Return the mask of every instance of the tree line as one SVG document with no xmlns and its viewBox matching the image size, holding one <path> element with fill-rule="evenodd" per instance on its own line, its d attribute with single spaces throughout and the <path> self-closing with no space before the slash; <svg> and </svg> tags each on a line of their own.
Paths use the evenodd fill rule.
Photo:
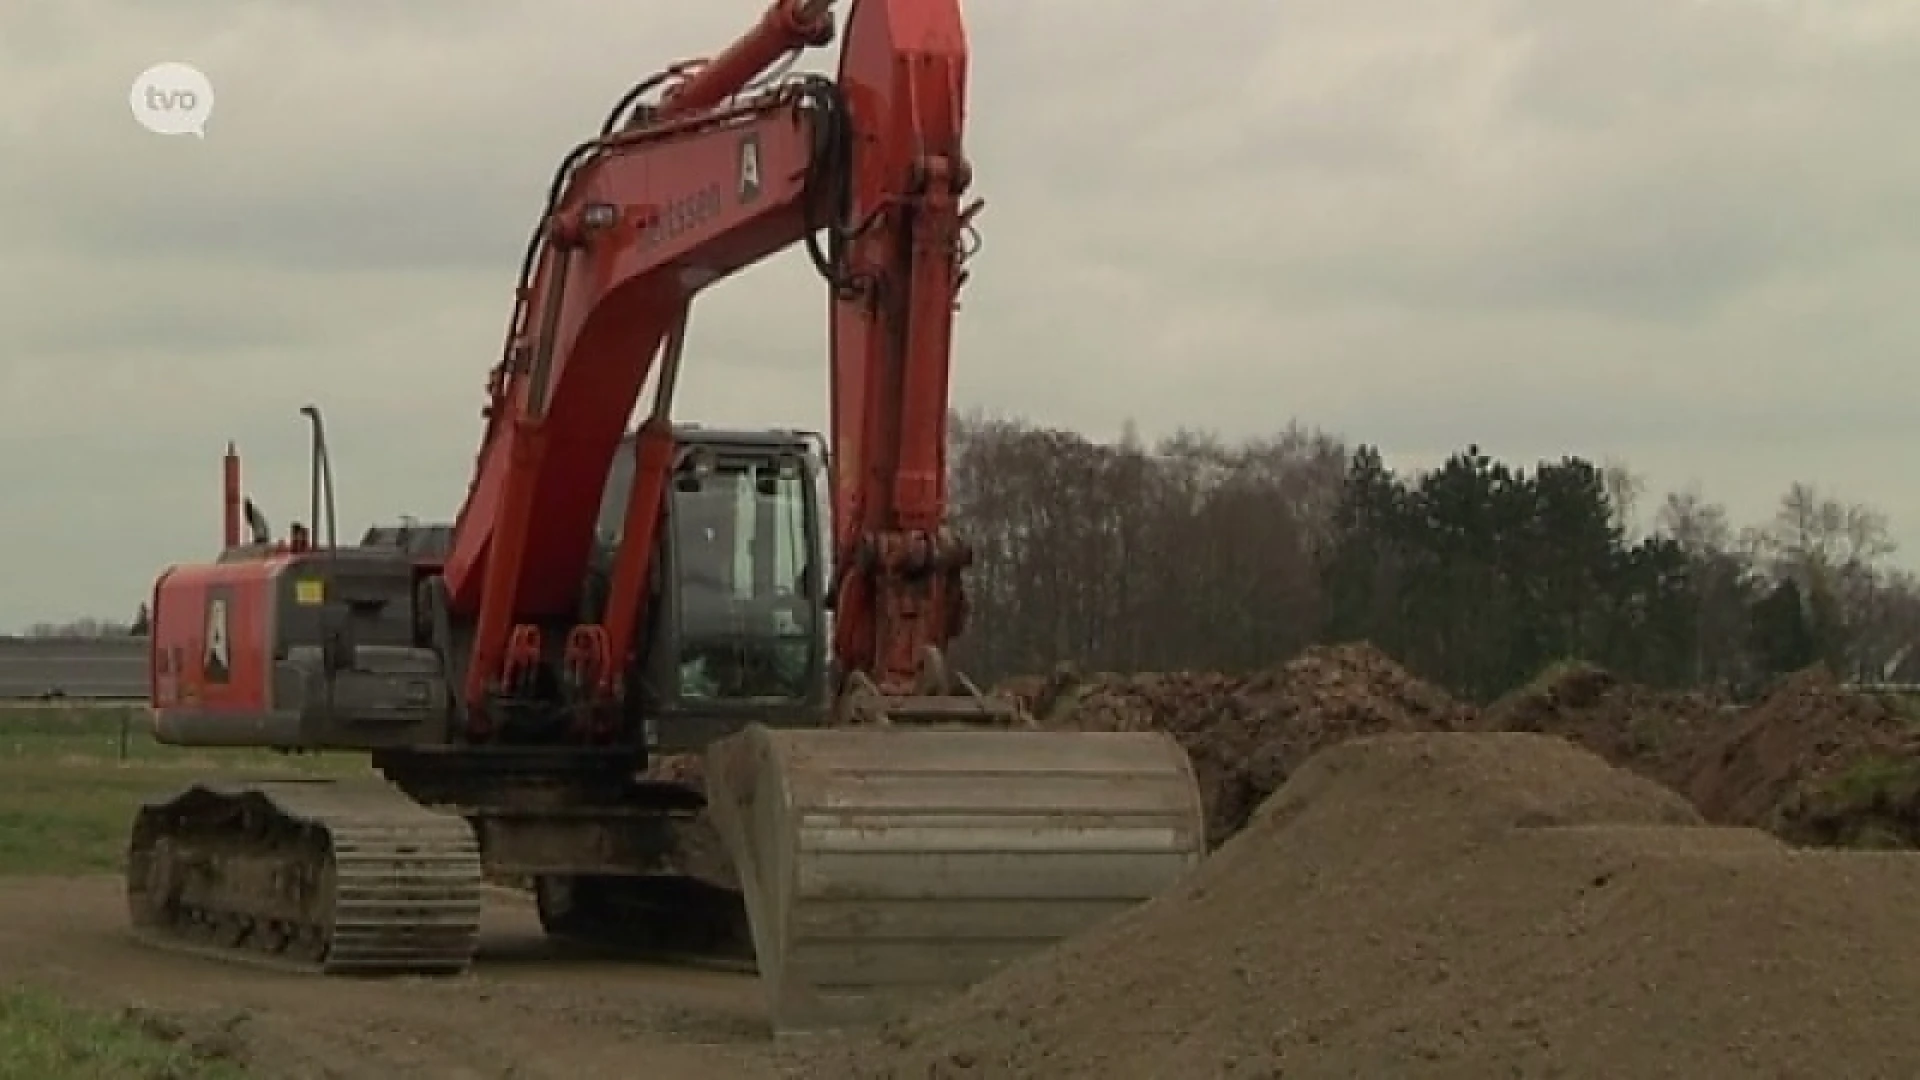
<svg viewBox="0 0 1920 1080">
<path fill-rule="evenodd" d="M 1783 673 L 1823 661 L 1841 676 L 1879 682 L 1907 663 L 1920 636 L 1920 580 L 1888 562 L 1895 549 L 1884 514 L 1801 483 L 1789 484 L 1772 519 L 1742 527 L 1697 490 L 1664 494 L 1646 531 L 1637 527 L 1645 483 L 1625 466 L 1569 456 L 1526 466 L 1498 461 L 1469 445 L 1426 472 L 1397 474 L 1376 449 L 1295 424 L 1267 437 L 1231 444 L 1207 433 L 1184 431 L 1148 447 L 1131 428 L 1115 443 L 978 412 L 954 417 L 948 468 L 956 523 L 976 548 L 970 630 L 956 645 L 956 660 L 982 682 L 1070 663 L 1089 670 L 1246 670 L 1276 665 L 1314 643 L 1369 639 L 1417 674 L 1472 700 L 1490 700 L 1559 661 L 1581 659 L 1650 685 L 1708 687 L 1745 697 Z"/>
<path fill-rule="evenodd" d="M 142 604 L 132 622 L 88 617 L 84 617 L 65 622 L 44 621 L 36 622 L 26 627 L 23 636 L 31 638 L 99 638 L 143 635 L 146 631 L 147 625 L 146 605 Z"/>
<path fill-rule="evenodd" d="M 1558 661 L 1581 659 L 1650 685 L 1707 687 L 1746 697 L 1780 674 L 1820 661 L 1843 677 L 1876 682 L 1920 669 L 1920 579 L 1888 561 L 1895 551 L 1885 514 L 1797 481 L 1787 486 L 1771 519 L 1741 527 L 1697 490 L 1664 494 L 1646 531 L 1637 528 L 1645 484 L 1625 466 L 1568 456 L 1526 467 L 1499 461 L 1468 445 L 1428 472 L 1397 474 L 1374 448 L 1295 424 L 1267 436 L 1231 444 L 1212 434 L 1184 430 L 1149 447 L 1131 427 L 1115 442 L 975 411 L 951 417 L 949 474 L 954 521 L 978 552 L 970 580 L 971 628 L 956 645 L 955 661 L 981 681 L 1045 671 L 1064 661 L 1091 670 L 1251 670 L 1280 664 L 1311 644 L 1368 639 L 1419 675 L 1474 701 L 1498 696 Z M 145 604 L 129 623 L 90 619 L 31 627 L 33 636 L 102 636 L 145 632 Z"/>
</svg>

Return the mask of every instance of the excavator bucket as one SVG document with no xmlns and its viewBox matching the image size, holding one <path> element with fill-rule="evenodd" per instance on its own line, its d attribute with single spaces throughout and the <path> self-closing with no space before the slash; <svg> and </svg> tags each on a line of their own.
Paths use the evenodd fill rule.
<svg viewBox="0 0 1920 1080">
<path fill-rule="evenodd" d="M 894 727 L 777 729 L 754 725 L 709 747 L 706 776 L 710 815 L 734 858 L 775 1031 L 794 1032 L 875 1023 L 936 996 L 966 987 L 1005 965 L 1156 895 L 1199 861 L 1204 850 L 1204 818 L 1197 784 L 1185 751 L 1165 734 Z"/>
</svg>

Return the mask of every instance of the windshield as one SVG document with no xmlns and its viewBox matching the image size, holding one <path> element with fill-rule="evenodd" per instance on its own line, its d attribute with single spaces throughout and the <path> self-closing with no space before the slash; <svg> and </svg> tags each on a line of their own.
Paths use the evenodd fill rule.
<svg viewBox="0 0 1920 1080">
<path fill-rule="evenodd" d="M 797 699 L 807 695 L 811 674 L 814 604 L 805 596 L 809 542 L 805 473 L 794 465 L 724 464 L 707 473 L 697 491 L 672 489 L 671 515 L 680 599 L 679 693 L 685 699 Z"/>
</svg>

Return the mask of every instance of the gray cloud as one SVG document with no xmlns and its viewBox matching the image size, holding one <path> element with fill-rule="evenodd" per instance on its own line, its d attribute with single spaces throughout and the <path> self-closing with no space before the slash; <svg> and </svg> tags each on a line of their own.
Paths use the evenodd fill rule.
<svg viewBox="0 0 1920 1080">
<path fill-rule="evenodd" d="M 1248 435 L 1299 419 L 1382 445 L 1396 464 L 1421 466 L 1470 441 L 1520 461 L 1569 453 L 1627 460 L 1661 490 L 1696 483 L 1752 521 L 1796 478 L 1880 505 L 1920 551 L 1920 497 L 1897 464 L 1912 459 L 1910 357 L 1920 342 L 1909 283 L 1920 239 L 1920 145 L 1905 136 L 1920 83 L 1920 10 L 1904 0 L 1614 0 L 1605 4 L 1221 1 L 1187 7 L 1096 0 L 974 0 L 970 133 L 985 240 L 959 321 L 955 398 L 1111 436 L 1131 417 L 1150 435 L 1189 425 Z M 500 345 L 520 249 L 560 153 L 592 129 L 625 86 L 667 62 L 718 47 L 758 15 L 760 0 L 616 8 L 580 1 L 424 5 L 73 0 L 0 13 L 0 142 L 10 166 L 0 177 L 0 328 L 11 348 L 0 370 L 0 556 L 14 567 L 0 624 L 131 609 L 160 564 L 206 556 L 217 534 L 218 453 L 240 439 L 252 488 L 282 519 L 302 503 L 300 404 L 330 409 L 348 519 L 453 513 L 473 460 L 483 379 Z M 697 308 L 680 413 L 718 423 L 826 424 L 824 297 L 797 252 L 723 282 Z M 207 69 L 220 95 L 206 140 L 157 138 L 132 124 L 124 96 L 134 73 L 165 58 Z"/>
</svg>

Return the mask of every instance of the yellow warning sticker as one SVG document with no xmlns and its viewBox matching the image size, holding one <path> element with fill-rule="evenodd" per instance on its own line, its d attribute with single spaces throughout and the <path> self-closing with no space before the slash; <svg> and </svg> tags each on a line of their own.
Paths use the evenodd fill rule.
<svg viewBox="0 0 1920 1080">
<path fill-rule="evenodd" d="M 324 603 L 324 586 L 322 581 L 314 579 L 303 579 L 295 582 L 295 597 L 297 605 L 306 606 L 317 606 Z"/>
</svg>

